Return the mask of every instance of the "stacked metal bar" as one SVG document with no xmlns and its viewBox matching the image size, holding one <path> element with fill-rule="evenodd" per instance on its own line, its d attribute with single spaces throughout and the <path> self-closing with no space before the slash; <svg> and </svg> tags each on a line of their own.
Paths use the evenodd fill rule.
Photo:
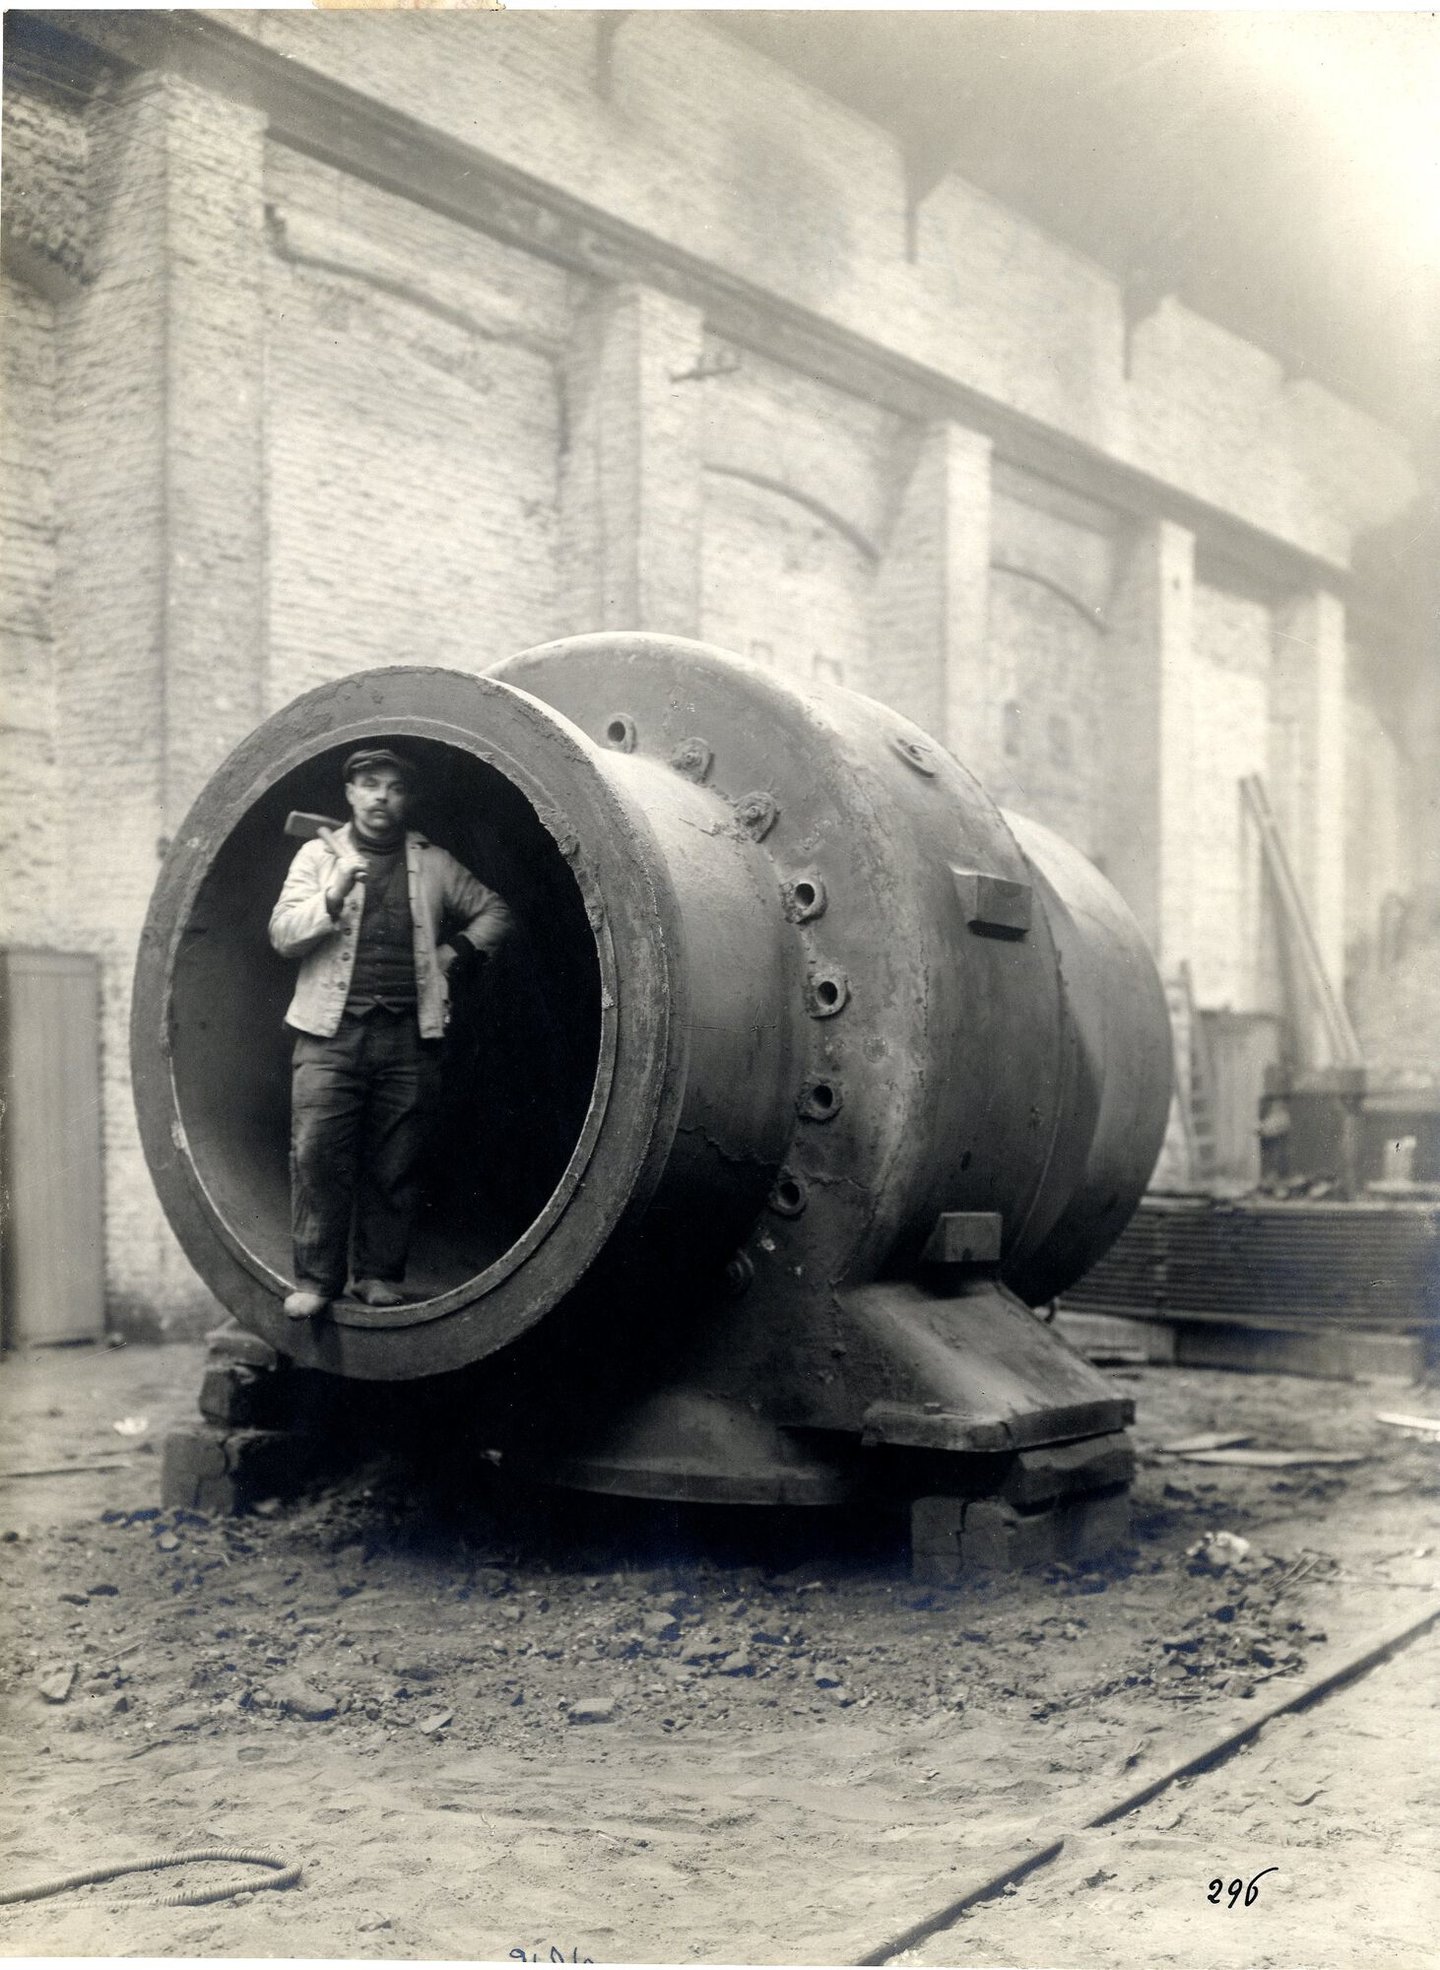
<svg viewBox="0 0 1440 1970">
<path fill-rule="evenodd" d="M 1064 1297 L 1066 1310 L 1181 1322 L 1211 1321 L 1272 1328 L 1341 1328 L 1417 1334 L 1433 1325 L 1440 1311 L 1440 1206 L 1433 1202 L 1224 1200 L 1197 1198 L 1146 1198 L 1117 1244 Z"/>
</svg>

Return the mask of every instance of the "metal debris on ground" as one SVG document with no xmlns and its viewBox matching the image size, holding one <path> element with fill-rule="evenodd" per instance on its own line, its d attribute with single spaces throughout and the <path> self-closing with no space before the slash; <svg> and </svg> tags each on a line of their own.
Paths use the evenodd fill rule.
<svg viewBox="0 0 1440 1970">
<path fill-rule="evenodd" d="M 0 1482 L 12 1480 L 47 1478 L 80 1474 L 101 1474 L 125 1471 L 131 1468 L 129 1459 L 117 1458 L 53 1466 L 18 1468 L 0 1471 Z"/>
<path fill-rule="evenodd" d="M 1440 1418 L 1419 1416 L 1390 1412 L 1376 1412 L 1376 1420 L 1380 1423 L 1425 1437 L 1440 1439 Z"/>
<path fill-rule="evenodd" d="M 1310 1466 L 1352 1466 L 1369 1461 L 1364 1453 L 1332 1452 L 1317 1450 L 1290 1450 L 1255 1448 L 1237 1448 L 1183 1452 L 1185 1460 L 1194 1463 L 1261 1469 L 1276 1469 Z"/>
<path fill-rule="evenodd" d="M 1245 1433 L 1212 1431 L 1199 1433 L 1184 1439 L 1158 1446 L 1159 1454 L 1181 1456 L 1248 1445 L 1252 1440 L 1251 1435 Z"/>
</svg>

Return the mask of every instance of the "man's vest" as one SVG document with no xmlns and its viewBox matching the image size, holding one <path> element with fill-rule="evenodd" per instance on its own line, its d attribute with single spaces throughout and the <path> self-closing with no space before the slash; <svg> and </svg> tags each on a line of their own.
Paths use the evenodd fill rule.
<svg viewBox="0 0 1440 1970">
<path fill-rule="evenodd" d="M 366 867 L 363 910 L 346 1012 L 363 1014 L 378 1006 L 394 1011 L 413 1011 L 417 1004 L 413 932 L 403 835 L 390 850 L 365 849 Z"/>
</svg>

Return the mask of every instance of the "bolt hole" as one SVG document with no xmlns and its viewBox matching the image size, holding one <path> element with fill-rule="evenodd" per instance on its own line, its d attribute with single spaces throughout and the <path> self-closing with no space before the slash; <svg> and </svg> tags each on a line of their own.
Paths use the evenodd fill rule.
<svg viewBox="0 0 1440 1970">
<path fill-rule="evenodd" d="M 637 729 L 634 719 L 627 714 L 617 713 L 610 717 L 604 726 L 604 739 L 606 744 L 613 748 L 628 752 L 634 750 L 637 740 Z"/>
<path fill-rule="evenodd" d="M 784 882 L 781 887 L 782 904 L 786 915 L 793 922 L 809 921 L 820 917 L 826 909 L 826 887 L 819 875 L 806 875 Z"/>
<path fill-rule="evenodd" d="M 816 989 L 817 997 L 823 1005 L 833 1006 L 838 1003 L 840 995 L 838 986 L 832 979 L 823 979 L 817 982 Z"/>
<path fill-rule="evenodd" d="M 781 1205 L 788 1209 L 797 1209 L 801 1200 L 801 1193 L 799 1185 L 793 1181 L 783 1181 L 776 1187 L 776 1196 Z"/>
<path fill-rule="evenodd" d="M 840 1110 L 843 1104 L 843 1091 L 841 1085 L 825 1082 L 808 1084 L 797 1102 L 798 1111 L 802 1118 L 814 1122 L 822 1123 L 830 1121 Z"/>
</svg>

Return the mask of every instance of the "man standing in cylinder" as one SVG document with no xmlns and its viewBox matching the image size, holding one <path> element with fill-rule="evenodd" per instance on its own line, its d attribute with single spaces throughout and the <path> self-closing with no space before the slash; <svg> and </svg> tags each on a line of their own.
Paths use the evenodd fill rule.
<svg viewBox="0 0 1440 1970">
<path fill-rule="evenodd" d="M 439 1090 L 440 1054 L 452 987 L 503 942 L 512 924 L 507 904 L 445 851 L 404 825 L 416 771 L 408 759 L 384 747 L 354 752 L 343 767 L 350 822 L 301 846 L 268 925 L 271 943 L 279 955 L 300 960 L 299 978 L 285 1021 L 293 1031 L 291 1170 L 295 1287 L 284 1302 L 294 1319 L 313 1319 L 346 1290 L 372 1308 L 399 1306 L 417 1200 L 417 1169 Z"/>
</svg>

